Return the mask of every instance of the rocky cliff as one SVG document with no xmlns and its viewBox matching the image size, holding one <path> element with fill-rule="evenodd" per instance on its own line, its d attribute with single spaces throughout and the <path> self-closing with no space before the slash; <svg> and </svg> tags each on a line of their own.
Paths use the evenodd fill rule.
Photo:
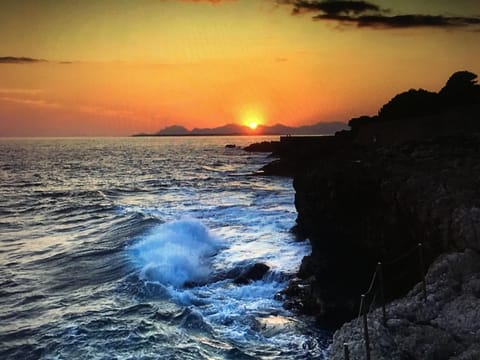
<svg viewBox="0 0 480 360">
<path fill-rule="evenodd" d="M 480 255 L 473 249 L 441 255 L 430 267 L 426 279 L 428 297 L 426 302 L 423 301 L 423 292 L 420 285 L 415 286 L 406 296 L 387 305 L 386 311 L 387 319 L 385 324 L 380 309 L 371 312 L 368 317 L 371 358 L 378 360 L 396 360 L 411 359 L 434 360 L 469 360 L 480 359 Z M 330 360 L 344 360 L 344 344 L 347 344 L 352 359 L 365 359 L 365 351 L 363 323 L 356 319 L 341 327 L 335 334 L 330 351 Z"/>
<path fill-rule="evenodd" d="M 397 260 L 402 255 L 412 251 L 419 242 L 423 242 L 425 267 L 430 265 L 437 256 L 445 252 L 464 250 L 468 248 L 480 251 L 480 197 L 478 192 L 480 175 L 480 138 L 476 136 L 455 136 L 417 143 L 408 143 L 400 146 L 365 149 L 350 160 L 323 161 L 311 165 L 305 172 L 297 173 L 293 181 L 296 193 L 295 202 L 298 213 L 298 231 L 312 243 L 312 254 L 303 260 L 298 277 L 285 292 L 292 297 L 288 305 L 317 316 L 322 325 L 334 328 L 357 314 L 361 294 L 366 291 L 378 261 L 385 263 L 385 279 L 391 285 L 386 288 L 386 299 L 394 299 L 406 293 L 420 278 L 419 258 L 416 252 Z"/>
<path fill-rule="evenodd" d="M 312 243 L 312 254 L 303 259 L 298 275 L 285 291 L 286 306 L 315 316 L 323 328 L 335 329 L 347 322 L 335 335 L 331 357 L 343 359 L 343 341 L 351 344 L 352 358 L 364 358 L 364 349 L 361 326 L 352 320 L 358 316 L 361 294 L 367 292 L 378 262 L 382 261 L 389 320 L 385 326 L 380 320 L 378 309 L 370 315 L 372 334 L 377 340 L 372 345 L 374 359 L 478 359 L 478 348 L 480 293 L 478 289 L 480 241 L 480 94 L 478 85 L 468 82 L 465 86 L 473 100 L 461 106 L 456 88 L 426 95 L 443 103 L 434 114 L 417 109 L 407 118 L 394 118 L 403 114 L 402 103 L 411 101 L 412 91 L 386 105 L 390 117 L 362 117 L 351 121 L 352 129 L 327 138 L 307 139 L 283 138 L 278 151 L 280 160 L 265 168 L 265 173 L 294 176 L 295 202 L 298 214 L 295 232 Z M 421 299 L 419 282 L 427 270 L 427 303 Z M 413 91 L 415 103 L 425 93 Z M 456 102 L 444 103 L 449 95 Z M 367 304 L 373 308 L 379 305 L 378 296 L 373 305 Z M 422 243 L 421 257 L 417 243 Z"/>
</svg>

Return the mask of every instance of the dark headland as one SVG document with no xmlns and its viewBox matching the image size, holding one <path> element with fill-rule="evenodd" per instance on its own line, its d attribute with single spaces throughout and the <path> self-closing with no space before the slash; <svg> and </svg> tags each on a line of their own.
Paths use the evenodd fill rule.
<svg viewBox="0 0 480 360">
<path fill-rule="evenodd" d="M 344 359 L 344 342 L 348 347 L 351 359 L 365 359 L 364 323 L 358 318 L 362 294 L 366 293 L 361 311 L 367 310 L 371 359 L 480 359 L 480 87 L 476 82 L 476 75 L 464 70 L 452 75 L 440 91 L 410 90 L 396 96 L 381 108 L 377 115 L 354 118 L 349 123 L 351 129 L 326 137 L 281 137 L 281 142 L 263 145 L 266 151 L 273 151 L 280 158 L 263 168 L 265 174 L 290 176 L 294 177 L 295 205 L 298 213 L 297 224 L 294 230 L 300 239 L 310 239 L 313 254 L 304 258 L 298 273 L 284 292 L 286 307 L 315 316 L 320 327 L 335 330 L 329 359 Z M 384 296 L 386 305 L 386 323 L 381 310 Z M 384 285 L 383 295 L 380 284 L 382 276 Z M 424 272 L 426 288 L 422 283 Z"/>
</svg>

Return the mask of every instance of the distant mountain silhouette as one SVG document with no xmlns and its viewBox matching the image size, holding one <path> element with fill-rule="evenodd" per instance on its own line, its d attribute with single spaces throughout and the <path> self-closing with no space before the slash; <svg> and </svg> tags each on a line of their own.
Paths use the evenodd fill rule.
<svg viewBox="0 0 480 360">
<path fill-rule="evenodd" d="M 189 132 L 192 135 L 224 135 L 237 134 L 241 134 L 245 132 L 245 128 L 248 131 L 249 128 L 242 126 L 234 124 L 227 124 L 222 126 L 214 128 L 195 128 Z"/>
<path fill-rule="evenodd" d="M 211 128 L 196 128 L 189 130 L 182 126 L 178 125 L 169 126 L 153 134 L 140 134 L 137 136 L 190 136 L 213 135 L 299 135 L 320 135 L 333 134 L 337 131 L 343 130 L 347 128 L 347 124 L 343 122 L 327 122 L 297 127 L 291 127 L 280 124 L 276 124 L 272 126 L 260 125 L 254 130 L 246 126 L 234 124 L 227 124 L 219 127 Z"/>
<path fill-rule="evenodd" d="M 161 135 L 185 135 L 189 133 L 189 130 L 182 126 L 176 125 L 172 125 L 174 126 L 170 126 L 163 129 L 159 132 L 156 134 Z"/>
</svg>

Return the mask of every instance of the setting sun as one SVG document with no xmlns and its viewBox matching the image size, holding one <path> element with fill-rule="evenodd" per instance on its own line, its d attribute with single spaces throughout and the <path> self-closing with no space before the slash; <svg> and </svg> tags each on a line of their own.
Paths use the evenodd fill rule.
<svg viewBox="0 0 480 360">
<path fill-rule="evenodd" d="M 257 106 L 253 107 L 249 107 L 243 110 L 242 118 L 242 122 L 244 126 L 246 126 L 252 130 L 256 130 L 259 126 L 265 123 L 261 111 Z"/>
</svg>

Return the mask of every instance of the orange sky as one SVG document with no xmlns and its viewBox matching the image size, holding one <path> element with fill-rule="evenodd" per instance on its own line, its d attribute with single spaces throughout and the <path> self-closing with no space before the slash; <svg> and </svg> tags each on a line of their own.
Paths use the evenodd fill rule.
<svg viewBox="0 0 480 360">
<path fill-rule="evenodd" d="M 381 18 L 366 24 L 358 11 L 335 12 L 321 5 L 314 13 L 297 6 L 298 14 L 294 15 L 295 1 L 254 0 L 194 1 L 181 0 L 105 1 L 30 1 L 0 3 L 0 57 L 25 57 L 48 60 L 39 62 L 0 61 L 0 136 L 60 136 L 127 135 L 140 132 L 154 132 L 169 125 L 178 124 L 188 127 L 212 127 L 230 123 L 244 123 L 252 119 L 268 124 L 302 125 L 324 121 L 347 120 L 354 116 L 376 113 L 379 107 L 398 92 L 419 87 L 437 91 L 454 71 L 465 69 L 480 74 L 480 28 L 476 21 L 480 13 L 480 2 L 473 0 L 419 2 L 414 0 L 382 0 L 359 3 L 378 6 Z M 411 23 L 411 18 L 391 19 L 395 15 L 438 15 L 433 26 Z M 414 21 L 429 22 L 432 18 L 417 16 Z M 466 24 L 449 23 L 461 17 Z M 341 23 L 337 21 L 338 14 L 344 16 Z"/>
</svg>

